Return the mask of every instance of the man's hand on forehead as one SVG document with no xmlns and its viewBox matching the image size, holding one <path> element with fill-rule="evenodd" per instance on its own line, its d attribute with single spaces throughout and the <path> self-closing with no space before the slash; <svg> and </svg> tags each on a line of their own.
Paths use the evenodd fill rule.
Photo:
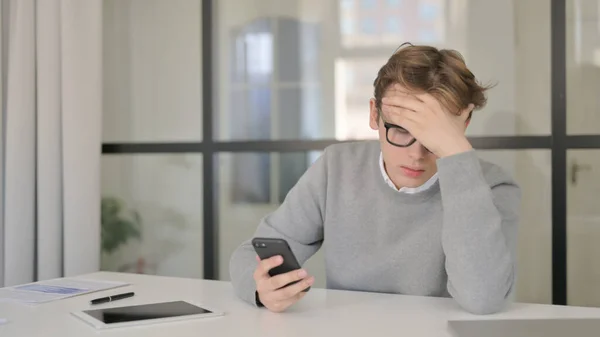
<svg viewBox="0 0 600 337">
<path fill-rule="evenodd" d="M 382 111 L 386 111 L 392 115 L 396 112 L 400 112 L 403 110 L 407 110 L 415 112 L 421 110 L 425 107 L 429 110 L 449 113 L 447 109 L 434 97 L 428 93 L 415 93 L 409 91 L 399 84 L 395 84 L 390 87 L 384 96 L 386 103 L 382 103 Z M 452 116 L 456 116 L 464 122 L 466 121 L 473 106 L 470 105 L 458 115 L 452 114 Z"/>
<path fill-rule="evenodd" d="M 402 97 L 412 96 L 416 97 L 414 92 L 412 92 L 409 90 L 398 84 L 395 84 L 388 88 L 383 97 L 397 97 L 395 96 Z"/>
<path fill-rule="evenodd" d="M 472 103 L 457 116 L 447 113 L 438 100 L 428 93 L 408 93 L 400 85 L 396 85 L 391 88 L 390 93 L 382 98 L 382 112 L 389 121 L 406 129 L 424 146 L 440 157 L 446 156 L 460 152 L 466 151 L 471 148 L 464 134 L 467 116 L 473 108 Z"/>
</svg>

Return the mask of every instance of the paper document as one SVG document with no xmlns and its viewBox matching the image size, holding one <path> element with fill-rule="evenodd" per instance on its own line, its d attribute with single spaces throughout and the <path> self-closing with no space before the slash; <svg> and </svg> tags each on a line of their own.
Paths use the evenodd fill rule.
<svg viewBox="0 0 600 337">
<path fill-rule="evenodd" d="M 71 297 L 120 287 L 128 285 L 127 283 L 107 281 L 72 278 L 65 278 L 61 279 L 56 279 L 11 287 L 0 288 L 0 301 L 7 301 L 32 304 L 44 303 Z"/>
</svg>

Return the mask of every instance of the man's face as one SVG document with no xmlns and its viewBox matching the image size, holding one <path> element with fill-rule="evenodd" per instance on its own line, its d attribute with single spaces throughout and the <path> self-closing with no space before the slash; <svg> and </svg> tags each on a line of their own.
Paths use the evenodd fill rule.
<svg viewBox="0 0 600 337">
<path fill-rule="evenodd" d="M 390 144 L 386 137 L 386 129 L 384 126 L 382 118 L 387 122 L 394 123 L 394 116 L 387 116 L 382 112 L 382 117 L 380 117 L 377 110 L 374 99 L 370 99 L 370 127 L 374 130 L 378 131 L 381 148 L 387 174 L 397 187 L 417 187 L 423 184 L 433 176 L 437 171 L 436 161 L 437 157 L 422 146 L 418 140 L 408 147 L 400 147 Z M 391 91 L 386 91 L 385 96 Z"/>
</svg>

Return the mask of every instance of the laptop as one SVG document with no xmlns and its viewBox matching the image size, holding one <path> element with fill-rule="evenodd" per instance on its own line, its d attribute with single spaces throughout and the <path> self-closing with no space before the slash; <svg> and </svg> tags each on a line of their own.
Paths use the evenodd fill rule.
<svg viewBox="0 0 600 337">
<path fill-rule="evenodd" d="M 563 318 L 559 319 L 515 319 L 493 320 L 452 320 L 448 321 L 448 326 L 452 336 L 459 337 L 565 337 L 596 337 L 600 336 L 600 318 Z"/>
</svg>

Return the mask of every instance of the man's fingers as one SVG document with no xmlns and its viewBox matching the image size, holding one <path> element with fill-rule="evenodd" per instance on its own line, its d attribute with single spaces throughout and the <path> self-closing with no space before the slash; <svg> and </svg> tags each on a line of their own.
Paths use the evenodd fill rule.
<svg viewBox="0 0 600 337">
<path fill-rule="evenodd" d="M 260 261 L 256 269 L 254 274 L 254 278 L 256 281 L 270 277 L 268 273 L 271 269 L 283 263 L 283 258 L 280 256 L 273 256 L 273 257 L 266 259 Z"/>
<path fill-rule="evenodd" d="M 282 312 L 292 305 L 297 302 L 301 299 L 307 294 L 305 293 L 300 293 L 292 297 L 282 301 L 275 301 L 269 304 L 268 309 L 275 312 Z"/>
<path fill-rule="evenodd" d="M 393 105 L 383 104 L 382 107 L 382 111 L 385 114 L 384 118 L 391 120 L 398 117 L 409 118 L 410 118 L 417 113 L 412 110 L 402 107 Z"/>
<path fill-rule="evenodd" d="M 402 87 L 400 84 L 396 83 L 385 92 L 387 93 L 383 96 L 389 97 L 388 96 L 412 97 L 415 98 L 419 101 L 424 102 L 418 96 Z"/>
<path fill-rule="evenodd" d="M 297 302 L 301 299 L 306 295 L 306 292 L 301 292 L 283 301 L 279 302 L 280 307 L 284 310 L 286 309 Z"/>
<path fill-rule="evenodd" d="M 418 112 L 428 112 L 443 111 L 444 109 L 438 100 L 429 93 L 407 93 L 399 84 L 395 84 L 389 92 L 390 94 L 382 99 L 382 103 L 399 106 Z"/>
<path fill-rule="evenodd" d="M 443 111 L 445 110 L 442 106 L 439 101 L 430 94 L 426 93 L 419 93 L 421 94 L 416 94 L 415 97 L 420 100 L 426 105 L 428 106 L 430 111 Z"/>
<path fill-rule="evenodd" d="M 382 104 L 385 105 L 400 107 L 405 109 L 414 111 L 418 112 L 423 110 L 424 104 L 412 96 L 390 96 L 382 98 Z"/>
<path fill-rule="evenodd" d="M 283 287 L 292 282 L 303 279 L 307 276 L 307 272 L 303 269 L 299 269 L 275 276 L 269 279 L 269 289 L 275 290 Z"/>
<path fill-rule="evenodd" d="M 300 292 L 300 293 L 296 295 L 296 299 L 299 300 L 303 298 L 303 297 L 307 295 L 307 292 Z"/>
<path fill-rule="evenodd" d="M 409 131 L 410 131 L 425 117 L 413 111 L 398 107 L 386 105 L 382 106 L 382 110 L 386 117 L 384 117 L 386 121 L 391 123 L 402 127 Z"/>
<path fill-rule="evenodd" d="M 303 279 L 299 282 L 294 284 L 278 290 L 273 293 L 273 298 L 277 300 L 282 301 L 290 299 L 299 294 L 314 283 L 314 277 L 310 277 Z"/>
<path fill-rule="evenodd" d="M 276 312 L 282 312 L 292 305 L 297 302 L 305 296 L 307 292 L 301 292 L 306 288 L 299 285 L 303 283 L 311 285 L 314 281 L 314 280 L 312 277 L 310 282 L 306 282 L 306 279 L 293 286 L 296 287 L 291 289 L 292 286 L 289 286 L 283 289 L 278 290 L 274 292 L 267 292 L 261 299 L 262 303 L 270 310 Z M 298 285 L 298 287 L 294 286 Z"/>
<path fill-rule="evenodd" d="M 382 99 L 382 103 L 390 105 L 400 106 L 410 110 L 421 112 L 427 108 L 428 106 L 420 97 L 415 95 L 395 90 L 397 91 L 391 91 L 390 93 L 385 95 Z"/>
</svg>

